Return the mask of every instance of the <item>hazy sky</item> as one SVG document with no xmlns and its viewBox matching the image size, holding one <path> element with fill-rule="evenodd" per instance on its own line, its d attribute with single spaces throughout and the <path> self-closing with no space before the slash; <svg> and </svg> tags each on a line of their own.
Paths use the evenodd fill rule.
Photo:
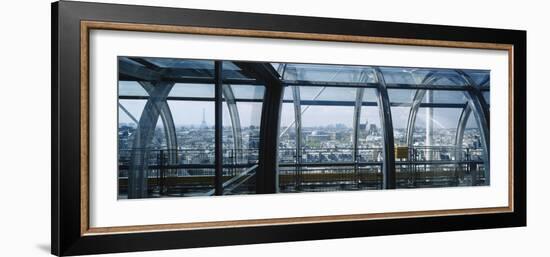
<svg viewBox="0 0 550 257">
<path fill-rule="evenodd" d="M 206 123 L 211 127 L 214 123 L 214 103 L 201 101 L 170 101 L 169 104 L 174 120 L 176 126 L 197 125 L 201 124 L 204 110 Z M 331 124 L 343 124 L 352 128 L 354 108 L 349 106 L 342 107 L 332 106 L 310 106 L 307 110 L 303 107 L 302 121 L 304 127 L 323 126 Z M 261 114 L 261 103 L 238 103 L 237 107 L 239 111 L 241 126 L 248 126 L 252 125 L 259 126 Z M 435 109 L 433 114 L 434 126 L 437 128 L 455 128 L 459 119 L 461 110 L 459 109 Z M 410 107 L 392 107 L 392 112 L 393 124 L 395 128 L 405 128 L 407 123 Z M 362 107 L 361 123 L 366 123 L 380 125 L 379 111 L 377 107 Z M 145 100 L 120 100 L 121 103 L 138 121 L 145 104 Z M 281 124 L 284 128 L 294 121 L 294 108 L 292 104 L 284 103 L 282 109 Z M 426 114 L 425 109 L 421 109 L 417 116 L 417 122 L 416 126 L 423 127 L 426 119 Z M 119 110 L 119 122 L 124 123 L 132 123 L 133 121 L 123 112 Z M 223 120 L 225 124 L 230 124 L 229 112 L 224 104 Z M 474 122 L 469 122 L 468 127 L 476 126 Z"/>
<path fill-rule="evenodd" d="M 323 126 L 334 124 L 343 124 L 352 128 L 354 106 L 302 106 L 302 122 L 304 127 Z M 211 127 L 214 123 L 214 103 L 206 101 L 168 101 L 176 126 L 200 125 L 203 118 L 203 109 L 206 123 Z M 302 100 L 329 100 L 354 101 L 357 89 L 351 88 L 338 88 L 302 87 L 300 91 Z M 242 126 L 260 126 L 261 110 L 261 103 L 239 102 L 237 106 Z M 461 109 L 438 108 L 434 110 L 432 119 L 436 128 L 456 128 Z M 213 97 L 213 85 L 185 85 L 177 84 L 171 92 L 169 96 Z M 235 86 L 233 91 L 237 98 L 261 99 L 263 95 L 263 87 L 245 86 Z M 392 118 L 394 128 L 406 128 L 410 107 L 392 107 Z M 362 106 L 361 123 L 366 123 L 380 125 L 379 108 Z M 119 101 L 138 121 L 145 104 L 146 100 L 121 100 Z M 414 90 L 391 90 L 389 99 L 393 102 L 411 103 L 414 95 Z M 439 102 L 465 102 L 463 93 L 448 91 L 434 95 L 434 101 Z M 121 82 L 119 86 L 119 93 L 126 95 L 146 95 L 145 91 L 134 82 Z M 282 109 L 281 124 L 284 128 L 294 121 L 294 109 L 292 103 L 284 103 Z M 418 114 L 416 126 L 425 127 L 426 114 L 425 109 L 421 109 Z M 376 101 L 374 89 L 366 89 L 363 100 L 371 103 Z M 132 119 L 119 109 L 119 123 L 133 123 Z M 225 126 L 231 124 L 229 113 L 224 103 L 223 121 Z M 292 100 L 292 94 L 287 86 L 284 99 Z M 467 127 L 476 127 L 473 117 Z"/>
</svg>

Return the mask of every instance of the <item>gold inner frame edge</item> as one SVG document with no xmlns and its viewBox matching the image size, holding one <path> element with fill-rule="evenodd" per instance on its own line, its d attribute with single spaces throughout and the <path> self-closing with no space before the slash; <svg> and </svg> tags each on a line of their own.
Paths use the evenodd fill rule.
<svg viewBox="0 0 550 257">
<path fill-rule="evenodd" d="M 283 225 L 369 220 L 425 217 L 501 213 L 514 212 L 513 127 L 513 45 L 509 44 L 413 39 L 361 36 L 308 33 L 220 28 L 146 24 L 90 21 L 82 20 L 80 24 L 80 106 L 81 110 L 80 117 L 80 173 L 81 177 L 80 186 L 80 201 L 81 209 L 80 228 L 81 236 L 108 234 L 133 233 L 184 230 L 241 227 Z M 509 69 L 508 88 L 509 93 L 508 98 L 508 136 L 509 142 L 508 157 L 509 165 L 508 174 L 509 178 L 508 187 L 508 206 L 498 207 L 455 209 L 359 214 L 318 216 L 222 221 L 199 222 L 108 227 L 89 227 L 89 100 L 89 33 L 91 29 L 102 30 L 115 30 L 143 32 L 228 36 L 304 40 L 341 42 L 440 47 L 479 49 L 506 50 L 508 54 L 508 65 Z"/>
</svg>

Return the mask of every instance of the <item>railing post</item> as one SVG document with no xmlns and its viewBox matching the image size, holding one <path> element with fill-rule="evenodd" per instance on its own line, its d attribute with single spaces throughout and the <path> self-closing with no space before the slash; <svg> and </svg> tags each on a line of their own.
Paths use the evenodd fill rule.
<svg viewBox="0 0 550 257">
<path fill-rule="evenodd" d="M 164 195 L 165 177 L 164 155 L 164 151 L 162 150 L 160 150 L 159 155 L 159 193 L 160 195 Z"/>
</svg>

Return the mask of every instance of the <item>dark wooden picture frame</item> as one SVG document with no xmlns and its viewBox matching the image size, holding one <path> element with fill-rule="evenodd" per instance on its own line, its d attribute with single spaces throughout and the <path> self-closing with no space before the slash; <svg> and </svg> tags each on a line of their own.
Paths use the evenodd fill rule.
<svg viewBox="0 0 550 257">
<path fill-rule="evenodd" d="M 56 255 L 72 255 L 246 244 L 415 233 L 526 226 L 526 31 L 383 22 L 213 11 L 61 1 L 52 4 L 52 252 Z M 91 29 L 235 36 L 344 42 L 352 42 L 506 50 L 509 54 L 509 112 L 509 137 L 510 141 L 509 156 L 509 207 L 487 208 L 378 214 L 348 215 L 257 220 L 150 225 L 129 227 L 89 228 L 88 161 L 88 121 L 88 36 Z M 263 155 L 263 165 L 275 165 L 276 157 Z M 277 144 L 266 139 L 264 147 L 276 149 Z M 267 105 L 276 105 L 276 99 L 268 100 Z"/>
</svg>

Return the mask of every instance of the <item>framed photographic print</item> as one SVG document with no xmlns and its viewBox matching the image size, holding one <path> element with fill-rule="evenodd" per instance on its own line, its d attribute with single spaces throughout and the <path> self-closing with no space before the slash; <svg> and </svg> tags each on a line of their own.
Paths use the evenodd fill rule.
<svg viewBox="0 0 550 257">
<path fill-rule="evenodd" d="M 522 226 L 526 226 L 526 106 L 526 31 L 229 12 L 61 1 L 52 4 L 52 254 L 71 255 L 353 237 Z"/>
</svg>

